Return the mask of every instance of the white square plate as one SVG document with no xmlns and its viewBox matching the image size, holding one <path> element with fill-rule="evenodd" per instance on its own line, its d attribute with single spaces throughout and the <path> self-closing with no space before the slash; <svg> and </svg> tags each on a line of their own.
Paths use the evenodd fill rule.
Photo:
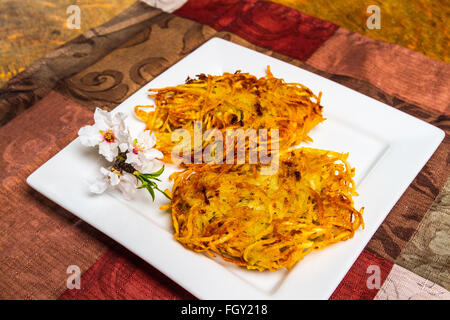
<svg viewBox="0 0 450 320">
<path fill-rule="evenodd" d="M 197 297 L 203 299 L 328 299 L 394 205 L 436 149 L 444 137 L 443 131 L 422 121 L 366 96 L 322 77 L 276 59 L 215 37 L 207 42 L 146 85 L 113 110 L 129 114 L 128 123 L 133 131 L 142 130 L 145 126 L 132 115 L 135 105 L 147 105 L 152 103 L 147 94 L 149 88 L 158 88 L 183 83 L 187 76 L 194 76 L 200 73 L 220 75 L 224 72 L 234 72 L 239 69 L 261 77 L 269 64 L 275 77 L 283 78 L 288 82 L 299 82 L 307 86 L 317 94 L 323 91 L 322 102 L 327 120 L 312 130 L 310 135 L 315 141 L 308 146 L 350 153 L 349 162 L 356 170 L 357 192 L 361 195 L 355 199 L 357 208 L 364 206 L 365 229 L 356 232 L 354 238 L 308 255 L 290 271 L 262 272 L 245 270 L 219 259 L 212 259 L 184 248 L 173 239 L 170 214 L 158 208 L 168 200 L 158 194 L 155 203 L 143 189 L 134 201 L 127 201 L 113 191 L 100 196 L 89 194 L 88 184 L 98 173 L 101 162 L 97 153 L 91 148 L 82 147 L 77 138 L 27 178 L 27 182 L 33 188 L 115 240 L 155 267 Z M 168 166 L 163 176 L 163 189 L 171 186 L 166 177 L 175 169 Z"/>
</svg>

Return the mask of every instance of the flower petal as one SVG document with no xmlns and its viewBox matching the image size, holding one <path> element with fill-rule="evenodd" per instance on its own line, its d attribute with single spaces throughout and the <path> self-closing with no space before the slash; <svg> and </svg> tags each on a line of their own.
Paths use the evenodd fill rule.
<svg viewBox="0 0 450 320">
<path fill-rule="evenodd" d="M 109 175 L 109 183 L 113 186 L 119 185 L 121 181 L 121 177 L 117 174 L 111 171 Z"/>
<path fill-rule="evenodd" d="M 108 187 L 108 183 L 105 181 L 99 181 L 101 180 L 97 181 L 93 184 L 89 186 L 89 188 L 90 192 L 98 194 L 102 194 L 107 188 Z"/>
<path fill-rule="evenodd" d="M 106 160 L 110 162 L 114 161 L 114 159 L 118 154 L 118 143 L 109 143 L 105 141 L 103 141 L 99 143 L 99 153 L 104 156 Z"/>
<path fill-rule="evenodd" d="M 127 152 L 125 151 L 129 150 L 129 147 L 128 143 L 120 143 L 119 146 L 120 152 Z"/>
<path fill-rule="evenodd" d="M 156 137 L 156 135 L 152 132 L 150 132 L 150 138 L 152 142 L 153 145 L 155 145 L 157 140 Z"/>
<path fill-rule="evenodd" d="M 126 119 L 127 115 L 123 113 L 119 112 L 112 116 L 111 126 L 113 129 L 116 136 L 119 141 L 119 143 L 126 143 L 130 134 L 128 129 L 124 120 Z"/>
<path fill-rule="evenodd" d="M 163 153 L 160 151 L 156 149 L 152 148 L 153 149 L 147 150 L 144 154 L 145 158 L 148 160 L 158 159 L 162 159 L 163 157 Z"/>
<path fill-rule="evenodd" d="M 139 155 L 136 154 L 132 152 L 129 152 L 126 154 L 127 158 L 125 161 L 127 163 L 134 165 L 140 166 L 142 163 L 140 158 Z"/>
<path fill-rule="evenodd" d="M 156 143 L 156 137 L 154 133 L 148 130 L 147 130 L 142 133 L 143 135 L 142 139 L 145 146 L 145 148 L 147 148 L 149 149 L 154 147 Z"/>
<path fill-rule="evenodd" d="M 88 125 L 83 127 L 79 129 L 78 134 L 80 138 L 80 142 L 85 146 L 92 147 L 98 145 L 103 139 L 97 127 Z"/>
<path fill-rule="evenodd" d="M 97 107 L 94 113 L 94 119 L 95 123 L 98 128 L 103 130 L 112 126 L 112 124 L 111 117 L 108 111 L 103 110 Z"/>
<path fill-rule="evenodd" d="M 121 126 L 125 124 L 125 122 L 124 122 L 127 117 L 126 113 L 118 112 L 112 116 L 112 122 L 113 126 Z"/>
<path fill-rule="evenodd" d="M 146 161 L 139 167 L 139 171 L 142 172 L 150 172 L 154 171 L 155 163 L 154 161 Z"/>
<path fill-rule="evenodd" d="M 89 186 L 89 190 L 93 193 L 100 194 L 104 192 L 107 189 L 108 185 L 108 179 L 104 172 L 104 171 L 108 171 L 102 167 L 100 171 L 101 171 L 103 175 L 97 178 L 97 179 L 94 183 Z"/>
<path fill-rule="evenodd" d="M 105 169 L 103 166 L 102 168 L 101 166 L 100 171 L 105 177 L 108 177 L 109 176 L 109 172 L 112 170 Z"/>
<path fill-rule="evenodd" d="M 122 193 L 125 199 L 130 200 L 131 200 L 136 192 L 136 177 L 130 174 L 126 173 L 121 177 L 120 185 L 119 183 L 118 187 L 119 189 Z"/>
</svg>

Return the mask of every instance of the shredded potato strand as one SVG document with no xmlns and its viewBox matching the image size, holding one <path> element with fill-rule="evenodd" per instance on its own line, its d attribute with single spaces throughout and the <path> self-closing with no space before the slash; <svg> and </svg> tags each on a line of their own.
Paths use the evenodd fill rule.
<svg viewBox="0 0 450 320">
<path fill-rule="evenodd" d="M 322 249 L 331 244 L 351 238 L 359 227 L 363 226 L 362 209 L 358 211 L 354 207 L 352 196 L 357 196 L 353 179 L 354 173 L 347 161 L 347 154 L 308 148 L 301 148 L 281 154 L 279 172 L 274 175 L 259 175 L 259 165 L 191 165 L 181 172 L 174 173 L 170 179 L 174 179 L 173 196 L 171 204 L 172 216 L 176 239 L 186 247 L 197 252 L 205 252 L 211 255 L 218 254 L 226 260 L 249 269 L 274 271 L 284 267 L 289 268 L 311 251 Z"/>
</svg>

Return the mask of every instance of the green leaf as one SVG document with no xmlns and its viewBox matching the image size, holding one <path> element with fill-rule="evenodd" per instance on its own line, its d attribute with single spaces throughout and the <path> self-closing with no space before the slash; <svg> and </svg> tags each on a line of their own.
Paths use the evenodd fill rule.
<svg viewBox="0 0 450 320">
<path fill-rule="evenodd" d="M 157 187 L 154 188 L 159 191 L 161 193 L 167 198 L 170 200 L 171 200 L 171 197 L 165 193 L 165 192 L 161 190 Z"/>
<path fill-rule="evenodd" d="M 160 192 L 166 197 L 169 199 L 172 199 L 167 194 L 159 189 L 157 183 L 151 180 L 160 181 L 158 182 L 162 181 L 156 177 L 160 176 L 163 172 L 165 167 L 163 166 L 161 169 L 153 173 L 145 173 L 147 174 L 136 172 L 135 175 L 137 178 L 137 184 L 141 183 L 142 184 L 136 188 L 139 189 L 147 189 L 151 196 L 154 202 L 155 198 L 155 194 L 154 189 L 158 190 Z"/>
<path fill-rule="evenodd" d="M 151 195 L 152 197 L 153 202 L 155 199 L 155 195 L 154 190 L 150 187 L 147 188 L 147 189 Z"/>
<path fill-rule="evenodd" d="M 162 166 L 161 169 L 153 173 L 147 174 L 145 174 L 153 177 L 157 177 L 160 176 L 163 172 L 165 168 L 165 166 Z"/>
</svg>

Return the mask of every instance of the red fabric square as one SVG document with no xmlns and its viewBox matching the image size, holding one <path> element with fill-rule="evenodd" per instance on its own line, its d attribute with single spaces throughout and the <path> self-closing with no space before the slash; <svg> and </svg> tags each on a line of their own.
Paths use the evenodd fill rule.
<svg viewBox="0 0 450 320">
<path fill-rule="evenodd" d="M 363 251 L 355 262 L 339 285 L 331 296 L 329 300 L 373 300 L 380 288 L 368 288 L 367 284 L 368 280 L 371 284 L 369 277 L 374 276 L 373 270 L 378 267 L 380 272 L 380 287 L 384 283 L 393 266 L 393 263 L 366 250 Z"/>
<path fill-rule="evenodd" d="M 318 19 L 279 4 L 266 1 L 247 0 L 243 1 L 233 0 L 215 0 L 211 1 L 203 0 L 190 0 L 185 5 L 175 12 L 176 15 L 209 25 L 219 31 L 229 31 L 241 37 L 254 44 L 286 55 L 304 61 L 310 57 L 327 39 L 333 35 L 338 26 L 332 23 Z"/>
</svg>

